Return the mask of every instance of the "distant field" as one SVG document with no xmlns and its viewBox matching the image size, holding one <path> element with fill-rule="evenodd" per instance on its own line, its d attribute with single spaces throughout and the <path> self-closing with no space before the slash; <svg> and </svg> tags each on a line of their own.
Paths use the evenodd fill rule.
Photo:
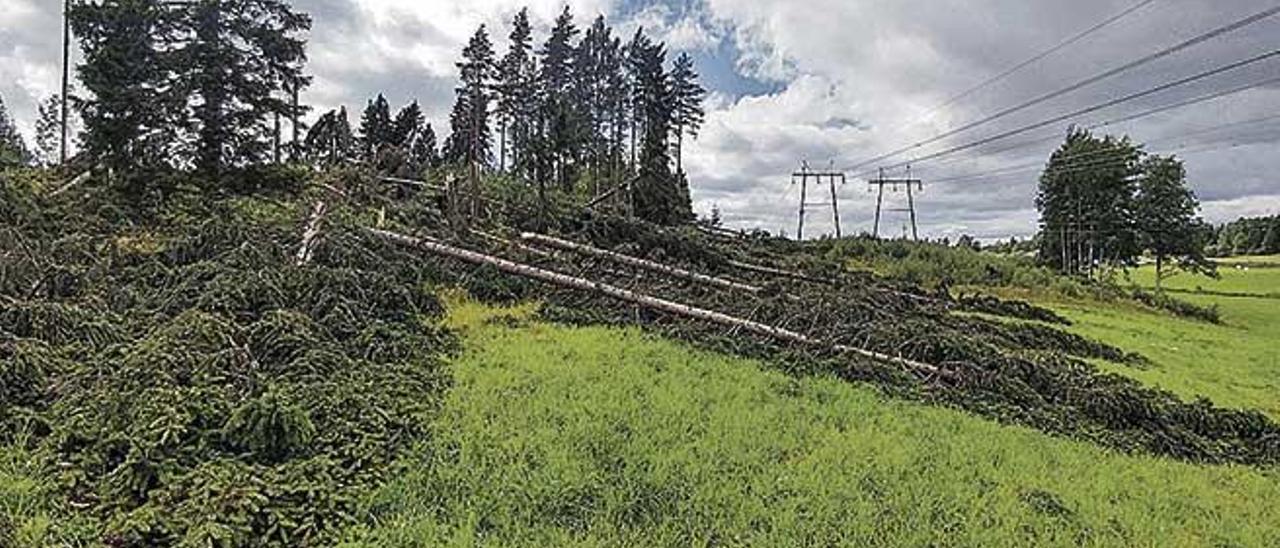
<svg viewBox="0 0 1280 548">
<path fill-rule="evenodd" d="M 486 309 L 457 305 L 453 322 L 466 333 L 467 351 L 453 364 L 456 385 L 449 395 L 433 440 L 401 475 L 369 502 L 378 528 L 354 533 L 351 545 L 621 546 L 722 545 L 922 545 L 1003 546 L 1092 544 L 1170 546 L 1219 545 L 1264 546 L 1280 544 L 1280 476 L 1241 466 L 1207 467 L 1110 452 L 1089 444 L 1058 439 L 1024 428 L 1003 426 L 961 412 L 887 399 L 873 389 L 828 378 L 791 378 L 755 362 L 706 353 L 630 330 L 485 323 Z"/>
<path fill-rule="evenodd" d="M 1272 296 L 1280 298 L 1280 256 L 1255 256 L 1219 260 L 1219 273 L 1221 278 L 1216 280 L 1207 277 L 1182 274 L 1166 279 L 1163 284 L 1166 289 L 1182 292 L 1207 292 Z M 1145 287 L 1154 287 L 1155 274 L 1154 267 L 1146 266 L 1131 272 L 1131 281 Z"/>
<path fill-rule="evenodd" d="M 1030 298 L 1059 311 L 1075 322 L 1071 331 L 1145 355 L 1153 360 L 1154 365 L 1146 370 L 1120 365 L 1100 363 L 1103 368 L 1173 392 L 1187 399 L 1203 396 L 1222 406 L 1258 409 L 1280 421 L 1280 341 L 1280 299 L 1261 295 L 1280 295 L 1280 268 L 1236 268 L 1225 265 L 1221 268 L 1222 280 L 1183 275 L 1165 281 L 1167 288 L 1193 292 L 1175 292 L 1174 297 L 1200 305 L 1219 307 L 1224 324 L 1216 325 L 1174 317 L 1168 314 L 1130 305 L 1067 300 L 1030 294 Z M 1146 267 L 1133 272 L 1132 280 L 1146 287 L 1154 286 L 1154 268 Z M 1236 262 L 1266 263 L 1266 257 L 1241 257 Z"/>
</svg>

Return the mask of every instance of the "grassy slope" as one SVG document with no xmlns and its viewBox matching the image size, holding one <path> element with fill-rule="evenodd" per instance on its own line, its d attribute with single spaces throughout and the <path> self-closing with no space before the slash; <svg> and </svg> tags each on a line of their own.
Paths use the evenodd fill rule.
<svg viewBox="0 0 1280 548">
<path fill-rule="evenodd" d="M 382 527 L 354 542 L 381 545 L 487 544 L 494 545 L 643 545 L 730 544 L 785 545 L 873 544 L 1022 545 L 1032 544 L 1275 545 L 1280 542 L 1280 476 L 1241 467 L 1207 467 L 1111 453 L 1087 444 L 1052 438 L 1031 430 L 1002 426 L 955 411 L 884 399 L 874 390 L 827 378 L 793 379 L 752 362 L 708 354 L 638 333 L 600 328 L 575 329 L 535 324 L 522 329 L 482 323 L 483 310 L 459 306 L 453 313 L 468 335 L 468 350 L 454 365 L 457 386 L 450 394 L 433 443 L 421 450 L 424 461 L 388 487 L 372 502 Z"/>
<path fill-rule="evenodd" d="M 1142 354 L 1152 359 L 1154 366 L 1144 369 L 1099 362 L 1103 368 L 1173 392 L 1188 399 L 1203 396 L 1222 406 L 1258 409 L 1280 421 L 1280 343 L 1280 299 L 1187 293 L 1177 294 L 1177 298 L 1201 305 L 1218 305 L 1225 324 L 1217 325 L 1176 317 L 1129 304 L 1063 300 L 1036 294 L 1004 292 L 1008 296 L 1028 297 L 1057 310 L 1075 323 L 1071 331 Z M 1223 279 L 1215 281 L 1200 277 L 1178 277 L 1166 281 L 1173 287 L 1192 288 L 1202 286 L 1205 291 L 1227 291 L 1260 295 L 1280 290 L 1280 268 L 1252 268 L 1247 271 L 1223 268 Z M 1153 272 L 1147 267 L 1136 271 L 1132 278 L 1139 283 L 1152 284 Z"/>
</svg>

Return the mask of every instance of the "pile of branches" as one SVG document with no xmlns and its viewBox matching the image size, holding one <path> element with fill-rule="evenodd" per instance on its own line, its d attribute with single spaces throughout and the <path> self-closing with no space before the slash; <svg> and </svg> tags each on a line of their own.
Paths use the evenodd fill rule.
<svg viewBox="0 0 1280 548">
<path fill-rule="evenodd" d="M 442 312 L 419 266 L 374 242 L 322 235 L 309 262 L 299 265 L 295 253 L 307 203 L 280 203 L 278 219 L 233 200 L 217 203 L 195 217 L 209 220 L 158 231 L 157 224 L 126 223 L 104 203 L 52 203 L 5 184 L 0 220 L 0 376 L 0 444 L 24 443 L 56 483 L 62 509 L 94 525 L 72 528 L 56 519 L 47 542 L 70 545 L 152 546 L 159 545 L 326 545 L 356 520 L 358 499 L 393 473 L 394 462 L 410 444 L 423 439 L 448 381 L 440 364 L 457 343 L 430 320 Z"/>
<path fill-rule="evenodd" d="M 709 347 L 768 360 L 794 372 L 831 374 L 878 384 L 898 394 L 951 405 L 1003 421 L 1033 426 L 1047 432 L 1083 438 L 1125 451 L 1139 451 L 1198 462 L 1264 464 L 1280 463 L 1280 426 L 1258 412 L 1221 409 L 1204 400 L 1187 403 L 1170 393 L 1146 387 L 1131 379 L 1099 371 L 1087 358 L 1143 366 L 1145 358 L 1044 324 L 993 320 L 953 312 L 960 306 L 949 297 L 847 271 L 841 265 L 807 254 L 796 244 L 760 237 L 737 240 L 708 235 L 694 229 L 661 228 L 623 219 L 586 217 L 562 237 L 603 250 L 730 282 L 708 283 L 602 256 L 539 245 L 538 237 L 520 243 L 518 233 L 495 239 L 436 233 L 463 247 L 587 281 L 587 286 L 574 288 L 537 283 L 491 266 L 454 265 L 451 270 L 478 296 L 501 300 L 536 298 L 544 300 L 549 318 L 570 322 L 638 325 Z M 780 337 L 620 300 L 589 285 L 613 287 L 771 327 L 801 337 Z M 986 303 L 988 309 L 1018 316 L 1051 317 L 1027 306 Z"/>
</svg>

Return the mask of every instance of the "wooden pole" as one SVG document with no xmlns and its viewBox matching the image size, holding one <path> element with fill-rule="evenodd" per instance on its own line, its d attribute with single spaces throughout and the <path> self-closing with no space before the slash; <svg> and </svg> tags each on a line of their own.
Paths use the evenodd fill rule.
<svg viewBox="0 0 1280 548">
<path fill-rule="evenodd" d="M 814 346 L 823 346 L 839 352 L 852 353 L 874 360 L 891 363 L 921 374 L 951 378 L 955 374 L 929 364 L 846 345 L 832 345 L 791 330 L 646 295 L 611 285 L 518 263 L 512 261 L 459 248 L 424 238 L 415 238 L 384 230 L 365 228 L 372 235 L 397 244 L 473 264 L 491 266 L 503 272 L 568 288 L 594 293 L 647 308 L 693 319 L 740 329 L 753 333 L 785 341 Z"/>
</svg>

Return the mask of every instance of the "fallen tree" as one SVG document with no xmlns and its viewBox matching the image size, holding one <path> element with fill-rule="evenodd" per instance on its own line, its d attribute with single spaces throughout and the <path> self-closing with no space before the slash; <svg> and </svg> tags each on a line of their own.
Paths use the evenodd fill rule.
<svg viewBox="0 0 1280 548">
<path fill-rule="evenodd" d="M 490 266 L 502 272 L 569 288 L 593 293 L 659 311 L 721 325 L 785 341 L 814 346 L 823 346 L 838 352 L 855 354 L 875 360 L 895 364 L 915 373 L 928 376 L 952 377 L 953 373 L 925 363 L 847 345 L 829 344 L 795 331 L 647 295 L 615 286 L 539 268 L 509 260 L 452 246 L 425 238 L 416 238 L 384 230 L 365 228 L 367 232 L 377 237 L 394 243 L 473 264 Z"/>
</svg>

